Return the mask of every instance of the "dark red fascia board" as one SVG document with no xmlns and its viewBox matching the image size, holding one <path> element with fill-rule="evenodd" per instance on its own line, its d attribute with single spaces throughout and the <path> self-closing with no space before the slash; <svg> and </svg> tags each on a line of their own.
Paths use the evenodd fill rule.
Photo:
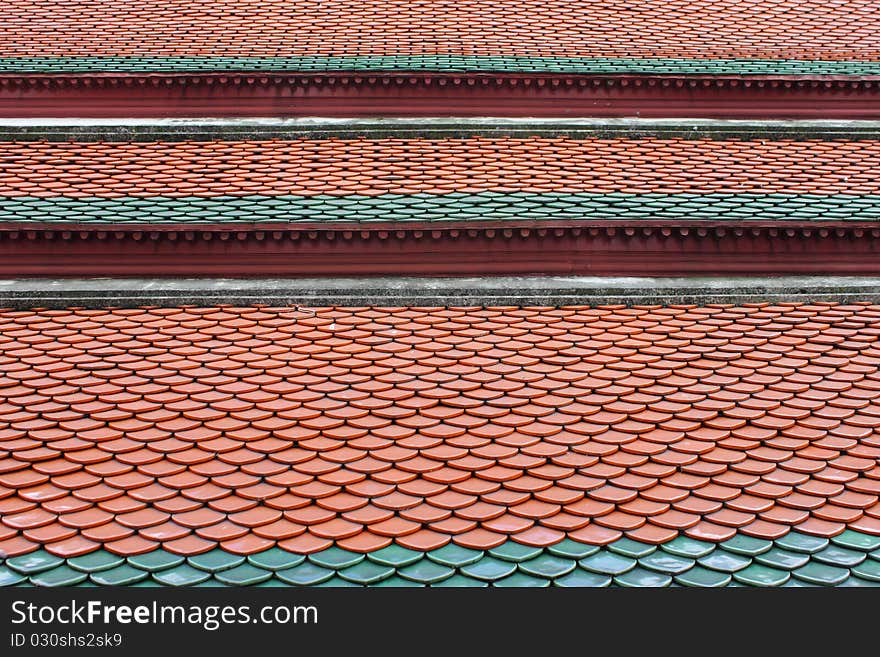
<svg viewBox="0 0 880 657">
<path fill-rule="evenodd" d="M 0 224 L 0 277 L 151 277 L 176 276 L 207 277 L 434 275 L 516 275 L 520 274 L 634 276 L 826 274 L 880 275 L 880 223 L 860 224 L 745 223 L 720 225 L 702 221 L 676 227 L 653 222 L 553 223 L 526 222 L 471 224 L 352 224 L 280 226 L 276 225 L 59 225 L 36 227 L 32 224 Z"/>
<path fill-rule="evenodd" d="M 316 74 L 218 73 L 125 74 L 121 73 L 0 75 L 0 118 L 66 117 L 107 118 L 222 116 L 317 116 L 334 117 L 405 116 L 608 117 L 778 118 L 880 119 L 880 76 L 658 75 L 610 75 L 379 73 L 366 75 L 341 72 Z"/>
</svg>

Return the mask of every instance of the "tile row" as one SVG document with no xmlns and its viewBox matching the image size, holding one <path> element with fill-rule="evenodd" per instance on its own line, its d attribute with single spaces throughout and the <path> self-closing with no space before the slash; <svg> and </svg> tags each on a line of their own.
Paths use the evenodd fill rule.
<svg viewBox="0 0 880 657">
<path fill-rule="evenodd" d="M 106 199 L 134 204 L 158 199 L 168 204 L 228 196 L 227 203 L 253 204 L 255 198 L 271 212 L 273 201 L 285 211 L 294 201 L 345 205 L 338 210 L 356 213 L 362 206 L 404 203 L 412 213 L 429 212 L 437 203 L 470 205 L 472 211 L 492 211 L 495 203 L 503 202 L 520 212 L 535 204 L 552 214 L 570 204 L 585 210 L 608 208 L 661 211 L 672 202 L 684 212 L 709 201 L 722 209 L 725 201 L 733 206 L 798 204 L 807 213 L 813 203 L 834 202 L 853 208 L 860 197 L 880 194 L 875 168 L 880 154 L 878 141 L 798 141 L 629 138 L 474 138 L 468 139 L 307 139 L 252 141 L 130 142 L 1 142 L 0 196 L 5 202 L 48 203 L 62 196 L 71 203 Z"/>
<path fill-rule="evenodd" d="M 878 537 L 848 531 L 830 540 L 793 532 L 773 542 L 738 534 L 721 545 L 682 537 L 657 546 L 623 538 L 603 548 L 566 540 L 546 549 L 508 542 L 486 551 L 452 545 L 426 552 L 393 546 L 364 554 L 333 547 L 305 556 L 273 548 L 247 556 L 216 550 L 187 558 L 161 549 L 127 558 L 103 550 L 66 560 L 42 551 L 0 561 L 0 586 L 136 586 L 239 586 L 524 587 L 712 587 L 745 586 L 755 587 L 880 586 L 880 541 Z"/>
<path fill-rule="evenodd" d="M 85 198 L 20 196 L 0 197 L 0 222 L 80 224 L 172 224 L 176 225 L 233 224 L 296 224 L 444 222 L 470 222 L 483 226 L 488 222 L 510 222 L 514 226 L 527 222 L 591 222 L 618 221 L 637 226 L 647 220 L 681 226 L 693 222 L 710 222 L 714 225 L 736 222 L 849 222 L 880 221 L 880 194 L 864 195 L 777 194 L 767 195 L 715 194 L 596 194 L 520 193 L 502 194 L 491 192 L 468 194 L 454 192 L 449 194 L 310 196 L 258 196 Z"/>
<path fill-rule="evenodd" d="M 24 56 L 0 57 L 0 74 L 27 76 L 45 73 L 89 76 L 99 73 L 151 74 L 186 73 L 190 74 L 243 73 L 268 73 L 329 74 L 334 83 L 338 74 L 349 83 L 351 73 L 438 74 L 423 80 L 427 86 L 460 74 L 489 73 L 495 74 L 608 75 L 620 74 L 729 76 L 798 75 L 808 81 L 819 76 L 863 76 L 880 74 L 880 62 L 876 61 L 875 49 L 846 54 L 854 59 L 777 59 L 775 53 L 768 53 L 768 58 L 730 58 L 719 55 L 715 58 L 627 57 L 564 57 L 501 55 L 491 56 L 447 55 L 269 56 L 188 56 L 172 55 Z M 518 85 L 518 80 L 511 78 L 507 82 Z M 459 78 L 453 77 L 453 84 L 459 84 Z"/>
<path fill-rule="evenodd" d="M 359 57 L 380 56 L 406 59 L 420 56 L 495 58 L 497 69 L 511 68 L 510 58 L 661 58 L 711 60 L 880 60 L 876 7 L 868 0 L 858 0 L 830 5 L 815 0 L 767 2 L 720 0 L 646 2 L 636 9 L 619 2 L 575 4 L 561 0 L 499 0 L 490 4 L 473 0 L 465 2 L 368 0 L 322 3 L 315 0 L 221 1 L 209 5 L 173 0 L 104 0 L 61 7 L 30 0 L 10 0 L 4 7 L 5 38 L 1 54 L 9 58 L 46 57 L 193 57 L 197 58 L 276 57 Z"/>
</svg>

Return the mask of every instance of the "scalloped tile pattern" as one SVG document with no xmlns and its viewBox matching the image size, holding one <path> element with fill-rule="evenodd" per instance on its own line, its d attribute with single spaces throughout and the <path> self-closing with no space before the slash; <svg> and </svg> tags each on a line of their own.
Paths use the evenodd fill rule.
<svg viewBox="0 0 880 657">
<path fill-rule="evenodd" d="M 11 0 L 4 5 L 4 42 L 0 55 L 9 58 L 98 58 L 94 71 L 125 68 L 125 57 L 176 58 L 176 67 L 222 69 L 239 58 L 262 60 L 269 58 L 324 58 L 355 61 L 337 68 L 356 68 L 376 57 L 386 69 L 417 69 L 421 58 L 434 59 L 426 68 L 481 66 L 496 70 L 516 70 L 531 61 L 584 58 L 653 60 L 773 60 L 880 61 L 876 6 L 868 0 L 828 5 L 817 0 L 768 2 L 723 0 L 628 3 L 622 1 L 574 4 L 560 0 L 499 0 L 495 2 L 427 2 L 375 0 L 360 2 L 223 0 L 206 5 L 178 0 L 159 0 L 148 4 L 135 0 L 107 0 L 63 6 L 32 0 Z M 56 68 L 68 65 L 61 59 Z"/>
<path fill-rule="evenodd" d="M 494 193 L 465 194 L 455 192 L 447 194 L 420 194 L 368 196 L 253 196 L 82 198 L 54 197 L 0 197 L 0 222 L 27 223 L 138 224 L 219 224 L 234 223 L 311 224 L 391 222 L 474 222 L 484 224 L 488 222 L 581 221 L 672 222 L 676 225 L 698 221 L 717 223 L 756 221 L 833 222 L 880 221 L 880 195 L 755 194 L 620 194 Z"/>
<path fill-rule="evenodd" d="M 0 552 L 36 566 L 100 554 L 100 564 L 151 569 L 189 558 L 186 582 L 243 565 L 246 557 L 277 547 L 292 555 L 323 555 L 300 579 L 355 565 L 356 555 L 390 549 L 385 567 L 412 567 L 411 552 L 501 550 L 501 562 L 535 557 L 561 542 L 617 546 L 599 558 L 611 568 L 623 558 L 642 558 L 647 546 L 679 541 L 681 557 L 702 553 L 702 543 L 773 541 L 794 552 L 791 530 L 821 541 L 859 533 L 842 548 L 858 551 L 880 533 L 880 372 L 880 305 L 818 303 L 768 305 L 436 308 L 406 307 L 68 309 L 0 312 Z M 735 549 L 713 558 L 713 571 L 742 562 Z M 784 555 L 752 573 L 755 580 L 776 581 L 762 569 L 786 560 Z M 831 559 L 854 569 L 856 554 Z M 548 559 L 539 568 L 554 573 L 563 565 Z"/>
<path fill-rule="evenodd" d="M 566 540 L 549 547 L 523 550 L 521 545 L 511 541 L 491 549 L 473 549 L 452 545 L 426 552 L 390 546 L 366 554 L 330 548 L 303 557 L 274 546 L 245 558 L 216 549 L 202 555 L 186 558 L 159 548 L 145 557 L 124 557 L 102 550 L 63 561 L 43 551 L 0 561 L 0 586 L 418 586 L 441 587 L 705 587 L 750 586 L 757 587 L 880 586 L 880 537 L 849 530 L 831 540 L 794 532 L 776 541 L 751 538 L 742 534 L 720 544 L 683 538 L 656 545 L 623 538 L 602 547 Z"/>
<path fill-rule="evenodd" d="M 627 195 L 713 194 L 860 195 L 880 194 L 880 182 L 875 174 L 880 152 L 879 141 L 644 139 L 497 138 L 485 137 L 465 139 L 308 139 L 248 141 L 120 142 L 0 142 L 0 157 L 5 163 L 0 175 L 0 197 L 80 198 L 262 196 L 356 196 L 469 194 L 492 193 Z"/>
<path fill-rule="evenodd" d="M 398 72 L 450 74 L 461 73 L 588 75 L 632 74 L 677 75 L 795 75 L 811 77 L 832 75 L 859 76 L 880 74 L 880 62 L 857 60 L 730 59 L 614 58 L 591 57 L 573 58 L 552 57 L 428 55 L 377 55 L 350 57 L 234 57 L 128 56 L 0 57 L 0 74 L 29 74 L 52 73 L 79 74 L 110 73 L 244 73 L 248 72 L 283 73 L 379 73 Z"/>
<path fill-rule="evenodd" d="M 79 143 L 3 142 L 0 155 L 7 164 L 0 174 L 0 222 L 193 223 L 250 222 L 592 220 L 741 221 L 756 220 L 843 221 L 880 219 L 880 183 L 874 171 L 880 148 L 877 141 L 789 141 L 651 139 L 477 138 L 469 139 L 353 139 L 125 143 Z"/>
</svg>

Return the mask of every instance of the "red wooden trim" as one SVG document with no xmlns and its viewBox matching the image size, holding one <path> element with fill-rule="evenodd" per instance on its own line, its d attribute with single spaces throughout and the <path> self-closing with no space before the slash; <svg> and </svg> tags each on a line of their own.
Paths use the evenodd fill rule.
<svg viewBox="0 0 880 657">
<path fill-rule="evenodd" d="M 419 73 L 362 75 L 343 74 L 185 74 L 0 75 L 0 118 L 59 117 L 310 116 L 342 117 L 403 116 L 611 117 L 616 116 L 718 118 L 807 118 L 880 119 L 880 77 L 827 77 L 806 79 L 794 76 L 691 76 L 653 75 L 565 76 L 530 74 L 499 74 L 445 75 Z"/>
<path fill-rule="evenodd" d="M 5 226 L 0 231 L 0 277 L 174 276 L 304 276 L 554 274 L 625 276 L 836 274 L 880 275 L 880 225 L 830 226 L 720 226 L 658 227 L 641 225 L 474 227 L 397 226 L 277 227 L 172 227 L 128 226 L 115 229 L 70 226 L 46 231 Z"/>
</svg>

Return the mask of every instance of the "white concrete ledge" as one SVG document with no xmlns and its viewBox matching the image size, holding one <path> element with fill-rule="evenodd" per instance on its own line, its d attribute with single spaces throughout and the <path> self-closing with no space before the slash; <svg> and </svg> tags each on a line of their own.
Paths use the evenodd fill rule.
<svg viewBox="0 0 880 657">
<path fill-rule="evenodd" d="M 661 119 L 626 118 L 591 119 L 583 118 L 512 118 L 490 117 L 468 118 L 447 117 L 409 118 L 336 118 L 314 117 L 292 118 L 158 118 L 126 119 L 70 118 L 0 119 L 0 139 L 86 139 L 145 140 L 158 138 L 169 139 L 209 139 L 225 136 L 237 136 L 241 138 L 319 136 L 324 135 L 349 136 L 471 136 L 477 134 L 521 136 L 544 135 L 564 135 L 583 138 L 605 135 L 647 135 L 701 138 L 717 136 L 781 138 L 808 135 L 814 138 L 880 138 L 880 121 L 858 120 L 732 120 L 677 118 Z"/>
<path fill-rule="evenodd" d="M 92 307 L 133 307 L 145 305 L 176 306 L 186 304 L 211 305 L 221 303 L 240 305 L 386 305 L 455 306 L 531 305 L 545 306 L 623 304 L 728 304 L 777 302 L 863 302 L 880 303 L 880 277 L 827 277 L 817 276 L 718 278 L 659 278 L 539 277 L 432 278 L 396 278 L 242 279 L 28 279 L 0 280 L 0 307 L 14 308 L 87 306 Z"/>
</svg>

